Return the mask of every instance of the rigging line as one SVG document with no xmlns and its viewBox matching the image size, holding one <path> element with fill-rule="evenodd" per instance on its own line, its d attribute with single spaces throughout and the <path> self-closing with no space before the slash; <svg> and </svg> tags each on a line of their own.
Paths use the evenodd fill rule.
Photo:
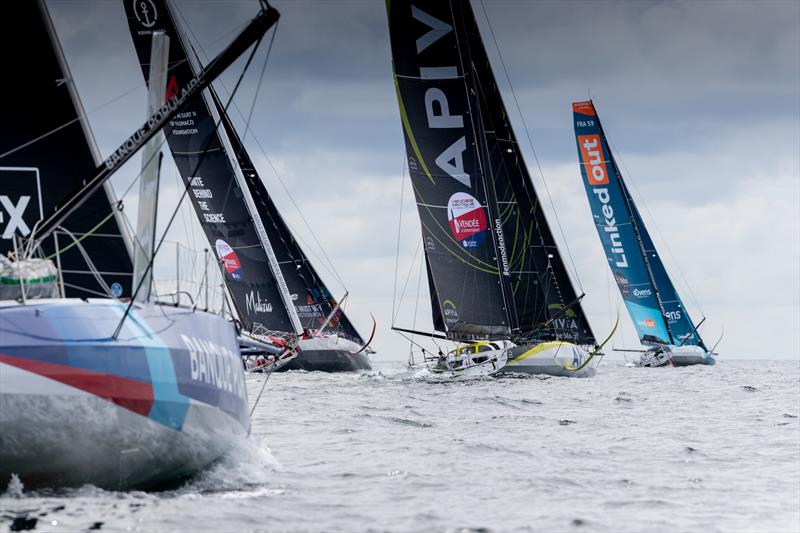
<svg viewBox="0 0 800 533">
<path fill-rule="evenodd" d="M 252 134 L 253 139 L 262 154 L 266 160 L 276 178 L 292 204 L 322 255 L 321 258 L 316 252 L 313 247 L 309 246 L 304 239 L 298 238 L 300 237 L 294 234 L 294 238 L 306 245 L 306 251 L 310 252 L 335 279 L 342 287 L 346 288 L 344 281 L 327 254 L 325 249 L 320 242 L 305 216 L 278 172 L 270 157 L 267 154 L 255 133 L 250 127 L 250 121 L 248 118 L 244 135 Z M 175 5 L 176 10 L 181 18 L 184 25 L 194 39 L 200 52 L 208 59 L 208 56 L 196 35 L 188 24 L 182 12 L 179 7 Z M 235 101 L 232 106 L 243 120 L 245 117 Z M 227 87 L 220 78 L 216 84 L 227 91 Z M 292 229 L 286 220 L 283 221 L 292 232 Z M 242 145 L 244 149 L 244 139 L 242 139 Z M 272 45 L 272 40 L 270 43 L 270 50 Z"/>
<path fill-rule="evenodd" d="M 506 78 L 517 110 L 519 115 L 530 147 L 532 152 L 554 214 L 562 239 L 567 250 L 567 253 L 571 263 L 573 273 L 580 289 L 583 293 L 582 283 L 575 264 L 572 254 L 556 209 L 537 153 L 533 145 L 532 138 L 528 129 L 512 83 L 502 55 L 501 51 L 486 10 L 484 0 L 479 0 L 494 43 Z"/>
<path fill-rule="evenodd" d="M 422 240 L 421 238 L 415 250 L 415 253 L 412 259 L 411 265 L 408 272 L 400 298 L 398 305 L 398 309 L 402 304 L 408 284 L 416 262 L 416 259 L 422 246 Z M 396 322 L 397 314 L 396 311 L 392 318 L 392 323 Z"/>
<path fill-rule="evenodd" d="M 242 150 L 244 150 L 244 144 L 246 140 L 248 132 L 250 131 L 250 125 L 254 110 L 263 80 L 266 69 L 271 53 L 280 21 L 280 19 L 274 25 L 270 40 L 267 49 L 264 60 L 250 108 L 245 124 L 245 134 L 241 142 Z"/>
<path fill-rule="evenodd" d="M 615 145 L 606 135 L 606 139 L 614 152 L 617 154 L 615 158 L 619 160 L 623 167 L 628 178 L 626 181 L 632 184 L 638 198 L 644 206 L 646 211 L 656 230 L 662 243 L 666 249 L 676 268 L 688 292 L 693 304 L 697 307 L 701 314 L 705 315 L 691 287 L 678 262 L 673 254 L 668 242 L 664 237 L 656 220 L 646 200 L 637 187 L 636 180 L 632 179 L 632 175 Z"/>
<path fill-rule="evenodd" d="M 406 160 L 404 154 L 403 162 L 401 182 L 400 207 L 399 206 L 398 225 L 395 264 L 394 274 L 392 312 L 393 318 L 397 315 L 396 300 L 397 281 L 399 266 L 399 260 L 400 244 L 402 221 L 404 197 L 406 169 Z"/>
<path fill-rule="evenodd" d="M 176 207 L 173 211 L 171 216 L 157 245 L 154 249 L 151 258 L 140 279 L 128 305 L 113 335 L 114 340 L 117 338 L 127 318 L 147 275 L 152 269 L 154 261 L 164 242 L 167 234 L 179 211 L 179 208 L 183 200 L 188 194 L 190 187 L 191 179 L 186 184 Z M 223 112 L 226 113 L 243 79 L 260 44 L 263 39 L 263 34 L 255 43 L 230 96 Z M 214 135 L 209 134 L 203 151 L 191 175 L 196 175 L 203 161 L 214 138 Z M 212 133 L 217 133 L 222 122 L 222 114 L 216 123 Z"/>
</svg>

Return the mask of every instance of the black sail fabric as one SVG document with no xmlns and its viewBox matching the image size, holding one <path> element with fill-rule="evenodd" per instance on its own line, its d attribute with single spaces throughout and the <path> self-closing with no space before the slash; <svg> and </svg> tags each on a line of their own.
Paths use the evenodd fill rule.
<svg viewBox="0 0 800 533">
<path fill-rule="evenodd" d="M 502 226 L 504 242 L 499 244 L 498 250 L 503 268 L 509 270 L 515 322 L 519 337 L 541 340 L 565 340 L 593 346 L 595 339 L 572 284 L 561 253 L 556 244 L 528 172 L 486 53 L 469 0 L 453 1 L 452 5 L 457 22 L 464 27 L 466 37 L 461 44 L 467 64 L 471 65 L 475 90 L 479 97 L 480 122 L 486 143 L 486 158 L 489 162 L 485 167 L 487 183 L 494 187 L 499 208 L 498 218 L 492 221 L 492 227 Z"/>
<path fill-rule="evenodd" d="M 100 161 L 94 154 L 94 142 L 77 95 L 71 91 L 72 81 L 46 8 L 41 1 L 7 2 L 3 5 L 4 18 L 25 31 L 3 31 L 0 41 L 4 55 L 3 66 L 4 80 L 0 87 L 0 95 L 5 103 L 0 138 L 0 167 L 0 252 L 4 255 L 13 249 L 12 236 L 29 237 L 37 221 L 49 212 L 83 180 L 92 175 Z M 120 219 L 113 215 L 115 207 L 110 185 L 94 193 L 62 226 L 79 238 L 91 231 L 80 243 L 106 284 L 119 296 L 131 295 L 132 261 L 120 227 Z M 106 296 L 76 245 L 53 260 L 60 263 L 66 297 Z M 61 250 L 73 242 L 62 230 L 41 243 L 46 257 L 55 253 L 56 241 Z"/>
<path fill-rule="evenodd" d="M 495 237 L 489 225 L 491 208 L 482 171 L 471 100 L 465 80 L 464 64 L 459 53 L 458 31 L 449 2 L 420 2 L 418 6 L 407 0 L 387 2 L 395 83 L 406 144 L 408 165 L 421 223 L 429 277 L 437 297 L 432 299 L 434 323 L 442 324 L 450 338 L 493 337 L 509 336 L 511 329 L 494 242 Z"/>
<path fill-rule="evenodd" d="M 213 89 L 210 89 L 214 104 L 221 116 L 223 125 L 262 220 L 268 231 L 274 251 L 292 298 L 298 317 L 305 328 L 319 328 L 334 310 L 336 303 L 328 289 L 315 270 L 278 211 L 259 176 L 239 136 L 222 107 L 222 103 Z M 363 344 L 363 340 L 341 308 L 337 309 L 328 326 L 329 330 L 336 331 L 357 343 Z"/>
<path fill-rule="evenodd" d="M 225 150 L 214 120 L 204 97 L 200 96 L 190 102 L 164 130 L 172 154 L 204 232 L 222 268 L 226 284 L 245 328 L 256 333 L 283 332 L 294 332 L 294 328 L 281 296 L 278 284 L 270 269 L 267 256 L 236 180 L 234 165 Z M 167 4 L 162 0 L 148 0 L 144 2 L 124 2 L 130 31 L 145 79 L 148 75 L 152 33 L 160 30 L 170 36 L 169 67 L 166 99 L 179 92 L 194 76 L 184 43 Z"/>
</svg>

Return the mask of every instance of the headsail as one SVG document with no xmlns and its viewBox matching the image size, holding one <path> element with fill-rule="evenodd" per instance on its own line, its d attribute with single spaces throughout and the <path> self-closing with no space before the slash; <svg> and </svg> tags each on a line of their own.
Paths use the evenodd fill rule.
<svg viewBox="0 0 800 533">
<path fill-rule="evenodd" d="M 410 0 L 387 1 L 396 86 L 406 141 L 409 168 L 423 230 L 429 281 L 432 291 L 434 324 L 442 323 L 452 339 L 470 335 L 542 340 L 561 339 L 592 345 L 595 341 L 536 195 L 502 101 L 468 0 L 417 3 Z"/>
<path fill-rule="evenodd" d="M 190 101 L 164 131 L 174 159 L 182 178 L 189 189 L 189 197 L 211 246 L 225 271 L 225 279 L 241 321 L 250 331 L 281 332 L 296 332 L 287 307 L 283 303 L 283 297 L 279 282 L 268 267 L 269 259 L 247 207 L 242 190 L 237 186 L 235 163 L 226 152 L 224 140 L 215 128 L 215 121 L 208 104 L 201 95 Z M 168 6 L 163 0 L 152 0 L 146 3 L 124 2 L 130 30 L 144 75 L 148 76 L 151 35 L 153 31 L 164 31 L 170 38 L 169 69 L 167 87 L 167 99 L 180 91 L 195 76 L 181 35 L 177 30 Z"/>
<path fill-rule="evenodd" d="M 597 230 L 615 279 L 642 343 L 651 344 L 704 345 L 674 287 L 615 162 L 592 101 L 573 103 L 574 124 L 582 176 Z"/>
<path fill-rule="evenodd" d="M 8 21 L 26 29 L 22 32 L 3 31 L 4 71 L 5 81 L 0 86 L 0 97 L 5 104 L 0 135 L 0 162 L 0 255 L 13 249 L 12 236 L 29 237 L 37 222 L 49 212 L 102 162 L 44 3 L 44 1 L 9 2 L 3 9 Z M 92 230 L 80 243 L 108 286 L 120 285 L 122 297 L 131 294 L 132 267 L 130 251 L 111 186 L 107 183 L 103 190 L 96 191 L 61 225 L 79 238 Z M 106 296 L 76 245 L 58 256 L 64 281 L 65 297 Z M 59 249 L 64 249 L 74 241 L 60 230 L 42 243 L 42 251 L 48 256 L 55 253 L 57 240 Z"/>
</svg>

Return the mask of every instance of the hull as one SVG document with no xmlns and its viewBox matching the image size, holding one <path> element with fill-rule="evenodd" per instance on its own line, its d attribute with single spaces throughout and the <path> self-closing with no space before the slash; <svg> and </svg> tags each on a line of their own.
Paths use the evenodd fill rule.
<svg viewBox="0 0 800 533">
<path fill-rule="evenodd" d="M 300 351 L 297 356 L 288 363 L 275 371 L 279 372 L 293 370 L 332 372 L 351 372 L 363 370 L 368 370 L 372 368 L 368 355 L 364 352 L 355 354 L 361 347 L 357 344 L 344 339 L 333 337 L 315 337 L 308 339 L 301 339 L 298 343 Z"/>
<path fill-rule="evenodd" d="M 227 321 L 215 315 L 166 306 L 135 306 L 116 340 L 110 338 L 124 311 L 124 305 L 108 300 L 39 300 L 28 305 L 0 304 L 0 428 L 0 485 L 5 485 L 13 474 L 19 475 L 25 486 L 68 486 L 88 483 L 105 488 L 152 488 L 177 481 L 207 466 L 250 432 L 248 408 L 235 331 Z"/>
<path fill-rule="evenodd" d="M 654 367 L 673 366 L 678 367 L 698 365 L 707 365 L 711 366 L 717 364 L 714 355 L 697 346 L 664 346 L 658 348 L 657 354 L 664 361 L 659 364 L 645 364 L 657 358 L 651 353 L 644 354 L 636 366 L 647 366 Z"/>
<path fill-rule="evenodd" d="M 576 369 L 584 364 L 589 357 L 588 353 L 581 348 L 571 343 L 559 341 L 553 341 L 532 346 L 530 345 L 517 346 L 510 351 L 508 363 L 495 375 L 499 376 L 513 374 L 536 374 L 569 377 L 593 377 L 596 373 L 596 367 L 591 363 L 577 371 L 571 371 L 564 367 L 570 366 Z"/>
<path fill-rule="evenodd" d="M 480 363 L 473 363 L 454 369 L 451 368 L 452 364 L 442 361 L 435 365 L 430 367 L 430 371 L 435 375 L 452 378 L 471 378 L 492 376 L 497 373 L 503 368 L 507 361 L 507 352 L 505 351 L 486 352 L 479 355 L 489 358 L 485 361 Z"/>
</svg>

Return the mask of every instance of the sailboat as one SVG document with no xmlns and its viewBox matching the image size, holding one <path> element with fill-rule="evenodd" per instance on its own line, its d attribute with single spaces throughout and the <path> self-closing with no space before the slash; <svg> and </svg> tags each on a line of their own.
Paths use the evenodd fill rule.
<svg viewBox="0 0 800 533">
<path fill-rule="evenodd" d="M 204 96 L 191 104 L 166 128 L 168 143 L 182 178 L 191 190 L 190 199 L 203 230 L 222 267 L 226 286 L 242 327 L 252 338 L 287 347 L 298 355 L 278 370 L 352 371 L 371 368 L 368 356 L 368 343 L 363 340 L 310 262 L 274 204 L 216 92 L 211 87 Z M 143 72 L 147 80 L 150 60 L 149 36 L 154 32 L 163 32 L 170 37 L 168 91 L 181 89 L 195 74 L 197 63 L 171 6 L 164 0 L 149 0 L 147 16 L 142 15 L 138 2 L 124 2 L 131 34 Z M 198 146 L 207 144 L 210 137 L 209 151 L 198 168 Z M 213 125 L 220 120 L 223 127 L 216 131 Z"/>
<path fill-rule="evenodd" d="M 131 277 L 132 265 L 119 206 L 106 183 L 113 173 L 161 130 L 185 105 L 264 34 L 280 16 L 274 9 L 263 9 L 242 31 L 180 94 L 174 95 L 105 160 L 101 161 L 44 1 L 15 2 L 5 6 L 5 14 L 25 32 L 6 32 L 2 44 L 8 81 L 0 90 L 7 109 L 0 136 L 0 202 L 8 212 L 3 212 L 3 239 L 12 241 L 13 254 L 4 260 L 3 276 L 15 271 L 17 284 L 3 286 L 0 319 L 0 486 L 17 474 L 26 486 L 57 486 L 91 484 L 106 488 L 147 488 L 173 482 L 204 468 L 250 433 L 250 419 L 236 331 L 227 318 L 200 310 L 157 303 L 147 298 L 131 300 L 143 283 Z M 60 265 L 55 275 L 41 278 L 40 270 L 56 271 L 53 260 Z"/>
<path fill-rule="evenodd" d="M 462 343 L 453 351 L 481 352 L 481 342 L 503 340 L 514 345 L 501 348 L 508 351 L 508 361 L 498 373 L 515 373 L 590 376 L 597 372 L 591 358 L 600 351 L 581 305 L 582 295 L 577 294 L 536 194 L 491 68 L 469 0 L 422 2 L 411 0 L 393 0 L 387 4 L 395 83 L 406 144 L 407 164 L 418 207 L 435 332 L 421 334 Z M 401 333 L 419 333 L 407 328 L 393 327 Z"/>
<path fill-rule="evenodd" d="M 715 365 L 714 348 L 708 351 L 698 331 L 705 319 L 694 325 L 667 272 L 614 158 L 592 100 L 572 104 L 575 133 L 582 177 L 597 230 L 613 275 L 642 344 L 649 346 L 642 354 L 638 364 L 642 366 L 682 366 L 700 364 Z"/>
</svg>

